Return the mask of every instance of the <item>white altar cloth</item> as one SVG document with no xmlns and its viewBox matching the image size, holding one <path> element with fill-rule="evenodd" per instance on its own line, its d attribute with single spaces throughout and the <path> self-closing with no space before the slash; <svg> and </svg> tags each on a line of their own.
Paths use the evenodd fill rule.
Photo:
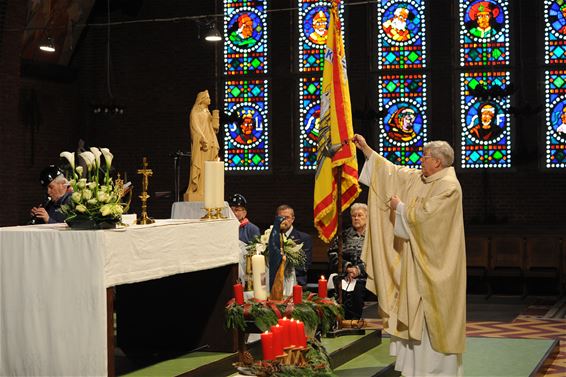
<svg viewBox="0 0 566 377">
<path fill-rule="evenodd" d="M 64 224 L 0 228 L 0 376 L 107 376 L 106 287 L 154 279 L 176 274 L 219 267 L 239 262 L 238 221 L 230 219 L 221 221 L 173 220 L 158 220 L 156 224 L 112 230 L 90 231 L 69 230 Z"/>
</svg>

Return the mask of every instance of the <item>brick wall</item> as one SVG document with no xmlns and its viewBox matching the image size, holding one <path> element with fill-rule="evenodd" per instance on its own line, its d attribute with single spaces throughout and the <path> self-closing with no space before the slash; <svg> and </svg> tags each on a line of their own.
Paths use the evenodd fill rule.
<svg viewBox="0 0 566 377">
<path fill-rule="evenodd" d="M 74 150 L 80 137 L 90 146 L 107 146 L 114 152 L 117 169 L 125 173 L 139 190 L 141 179 L 135 172 L 146 155 L 155 174 L 150 181 L 150 214 L 159 218 L 168 217 L 173 198 L 156 198 L 154 193 L 172 191 L 174 178 L 172 152 L 189 150 L 188 114 L 198 91 L 209 89 L 214 102 L 221 100 L 222 83 L 215 78 L 215 51 L 218 70 L 222 68 L 221 47 L 197 39 L 197 27 L 194 21 L 162 22 L 112 26 L 110 35 L 111 89 L 115 102 L 125 108 L 125 115 L 112 117 L 92 114 L 93 104 L 110 102 L 107 84 L 106 27 L 87 27 L 68 69 L 74 79 L 20 77 L 21 34 L 4 31 L 0 64 L 1 91 L 0 96 L 2 143 L 0 154 L 2 163 L 0 193 L 6 202 L 0 216 L 0 226 L 27 222 L 29 207 L 42 200 L 37 177 L 42 168 L 57 161 L 60 150 Z M 465 221 L 470 225 L 502 224 L 543 228 L 553 221 L 564 227 L 564 172 L 545 172 L 538 167 L 543 151 L 544 114 L 525 111 L 515 116 L 514 156 L 515 166 L 511 171 L 458 171 L 464 192 Z M 272 172 L 247 176 L 226 174 L 226 194 L 239 192 L 248 197 L 250 218 L 263 228 L 272 223 L 274 207 L 284 202 L 295 206 L 298 227 L 311 232 L 313 175 L 297 172 L 294 164 L 296 132 L 293 128 L 295 116 L 295 75 L 291 72 L 293 53 L 293 12 L 275 12 L 270 14 L 272 24 L 270 30 L 271 70 Z M 435 0 L 429 9 L 436 22 L 430 22 L 430 55 L 436 58 L 429 68 L 431 102 L 429 106 L 431 136 L 459 143 L 453 124 L 460 117 L 453 110 L 456 73 L 449 70 L 456 58 L 454 29 L 451 18 L 445 16 L 454 5 L 448 0 Z M 372 42 L 367 24 L 372 20 L 371 4 L 350 6 L 347 15 L 350 89 L 353 110 L 375 107 L 376 100 L 371 94 L 375 82 L 369 59 Z M 513 66 L 513 76 L 518 88 L 513 100 L 515 105 L 525 109 L 531 104 L 533 108 L 544 102 L 541 85 L 542 75 L 538 69 L 541 46 L 527 49 L 521 46 L 537 46 L 538 36 L 529 34 L 521 17 L 542 20 L 542 13 L 529 7 L 529 12 L 517 12 L 513 25 L 523 44 L 516 44 L 515 50 L 521 63 Z M 137 16 L 127 15 L 117 6 L 112 8 L 112 21 L 211 14 L 215 12 L 213 1 L 171 1 L 144 0 Z M 33 89 L 36 93 L 43 121 L 38 130 L 32 130 L 23 124 L 19 112 L 19 93 Z M 24 2 L 9 0 L 7 27 L 22 28 L 26 11 Z M 371 121 L 355 119 L 355 131 L 370 136 L 375 135 Z M 106 18 L 104 2 L 98 2 L 88 22 L 104 22 Z M 188 162 L 182 160 L 181 187 L 185 189 L 188 179 Z M 273 9 L 294 7 L 295 1 L 270 1 Z M 527 6 L 517 1 L 514 9 L 521 10 Z M 37 141 L 31 150 L 32 134 Z M 139 207 L 134 196 L 134 210 Z M 368 196 L 365 188 L 361 198 Z"/>
</svg>

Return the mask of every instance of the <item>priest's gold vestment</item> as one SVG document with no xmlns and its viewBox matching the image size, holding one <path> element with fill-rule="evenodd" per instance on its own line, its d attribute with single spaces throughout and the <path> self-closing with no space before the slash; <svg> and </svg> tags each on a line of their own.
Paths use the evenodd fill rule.
<svg viewBox="0 0 566 377">
<path fill-rule="evenodd" d="M 368 197 L 369 221 L 362 258 L 366 263 L 368 276 L 367 288 L 377 294 L 385 332 L 403 339 L 421 341 L 423 328 L 426 324 L 433 350 L 443 353 L 463 353 L 465 349 L 466 299 L 466 266 L 461 187 L 451 166 L 425 178 L 420 170 L 395 165 L 375 152 L 371 156 L 373 167 Z M 392 195 L 397 195 L 406 207 L 406 226 L 410 231 L 410 240 L 405 240 L 394 235 L 395 211 L 388 206 Z"/>
</svg>

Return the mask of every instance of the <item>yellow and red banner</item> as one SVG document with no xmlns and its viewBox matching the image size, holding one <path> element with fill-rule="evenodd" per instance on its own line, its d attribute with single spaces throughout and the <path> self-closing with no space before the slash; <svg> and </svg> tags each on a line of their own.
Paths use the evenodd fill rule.
<svg viewBox="0 0 566 377">
<path fill-rule="evenodd" d="M 315 179 L 314 198 L 314 224 L 318 231 L 320 239 L 329 243 L 336 233 L 338 220 L 337 197 L 338 192 L 337 183 L 338 166 L 342 166 L 341 183 L 341 210 L 344 211 L 359 196 L 358 171 L 355 145 L 350 141 L 353 136 L 353 131 L 350 99 L 346 68 L 346 60 L 340 22 L 338 15 L 339 0 L 333 2 L 330 12 L 330 18 L 323 73 L 317 161 L 318 166 Z"/>
</svg>

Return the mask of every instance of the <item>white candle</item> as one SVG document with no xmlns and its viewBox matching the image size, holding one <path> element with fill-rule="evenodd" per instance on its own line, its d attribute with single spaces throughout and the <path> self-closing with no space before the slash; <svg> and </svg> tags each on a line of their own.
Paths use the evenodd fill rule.
<svg viewBox="0 0 566 377">
<path fill-rule="evenodd" d="M 267 298 L 266 290 L 262 284 L 266 271 L 265 258 L 262 254 L 252 255 L 252 265 L 253 283 L 254 297 L 259 300 L 266 300 Z"/>
<path fill-rule="evenodd" d="M 222 208 L 224 205 L 224 165 L 223 161 L 204 161 L 204 208 Z"/>
</svg>

